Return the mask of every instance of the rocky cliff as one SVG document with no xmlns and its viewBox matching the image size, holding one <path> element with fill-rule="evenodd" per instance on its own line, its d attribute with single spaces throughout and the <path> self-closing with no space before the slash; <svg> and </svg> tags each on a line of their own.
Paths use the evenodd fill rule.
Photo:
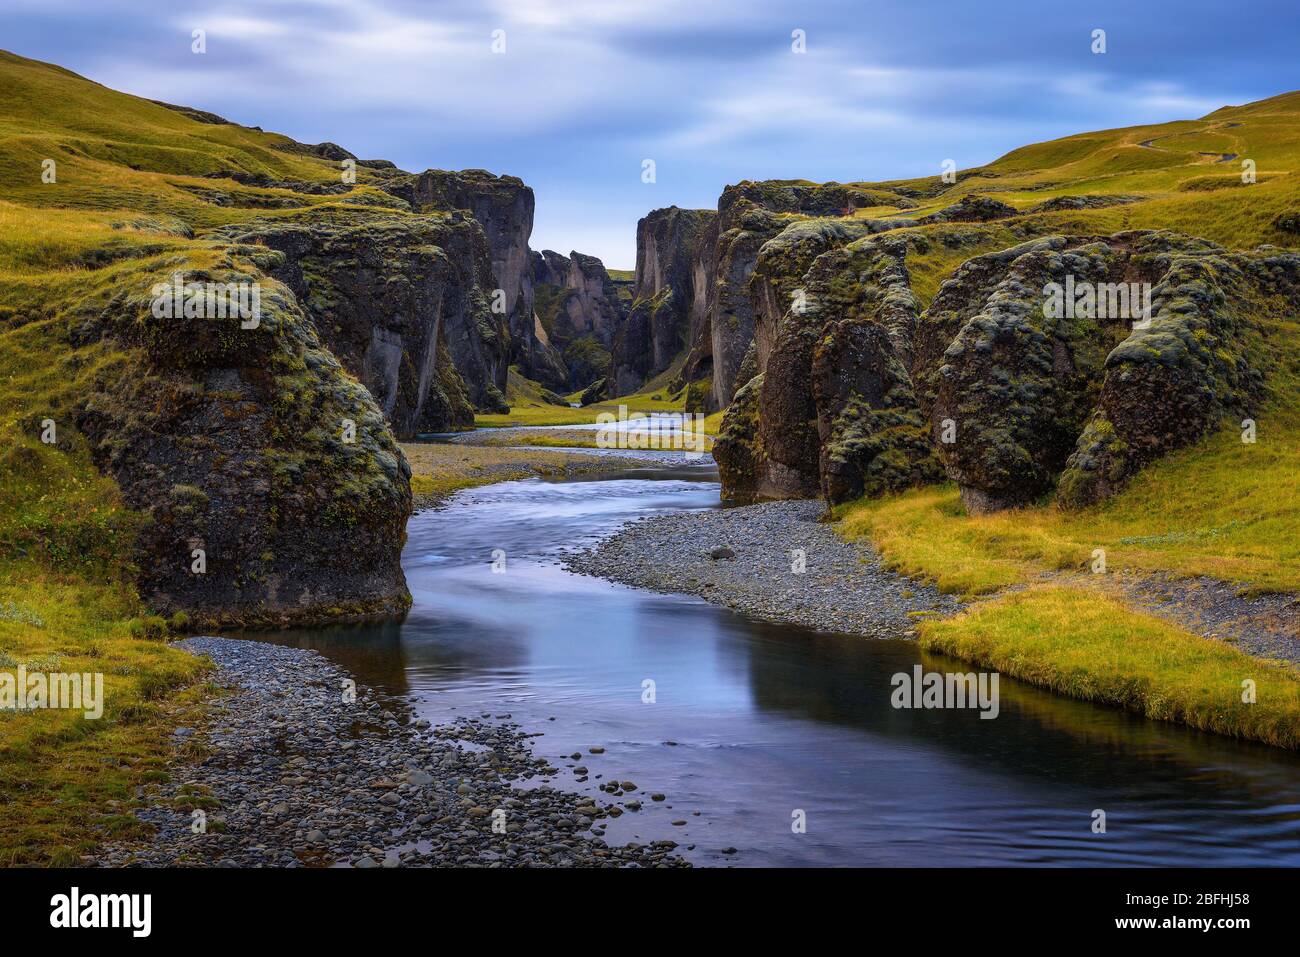
<svg viewBox="0 0 1300 957">
<path fill-rule="evenodd" d="M 285 254 L 271 273 L 290 288 L 312 317 L 322 340 L 339 361 L 369 389 L 399 436 L 473 426 L 474 410 L 503 411 L 511 339 L 504 315 L 492 312 L 489 299 L 494 288 L 493 259 L 485 233 L 476 221 L 456 213 L 413 216 L 332 213 L 328 218 L 300 217 L 291 222 L 253 221 L 225 231 L 235 241 L 262 244 Z"/>
<path fill-rule="evenodd" d="M 1065 508 L 1093 504 L 1120 488 L 1144 463 L 1201 437 L 1225 417 L 1248 417 L 1264 396 L 1267 352 L 1252 313 L 1300 306 L 1296 277 L 1300 255 L 1282 252 L 1231 253 L 1209 242 L 1167 232 L 1133 231 L 1102 237 L 1047 236 L 968 260 L 941 285 L 928 309 L 921 309 L 908 274 L 909 258 L 930 253 L 936 238 L 916 231 L 870 235 L 844 243 L 855 227 L 803 223 L 762 249 L 758 301 L 770 316 L 792 286 L 801 292 L 777 323 L 775 342 L 728 410 L 715 452 L 728 494 L 742 498 L 823 496 L 834 503 L 948 478 L 957 483 L 968 511 L 976 513 L 1029 504 L 1054 491 Z M 1048 291 L 1058 287 L 1111 297 L 1086 308 L 1059 308 Z M 1150 315 L 1139 309 L 1139 289 L 1154 288 Z M 1113 308 L 1121 293 L 1129 308 Z"/>
<path fill-rule="evenodd" d="M 601 261 L 595 257 L 573 251 L 568 257 L 550 250 L 532 253 L 533 268 L 534 308 L 546 342 L 556 351 L 562 378 L 554 387 L 563 386 L 566 392 L 584 389 L 606 374 L 611 357 L 611 350 L 625 319 L 626 303 Z"/>
<path fill-rule="evenodd" d="M 446 171 L 429 169 L 420 175 L 386 183 L 384 189 L 408 201 L 415 211 L 462 210 L 482 227 L 490 246 L 493 283 L 490 305 L 495 314 L 504 316 L 510 339 L 508 362 L 517 364 L 524 375 L 553 386 L 561 385 L 555 352 L 548 346 L 535 321 L 533 285 L 533 255 L 528 243 L 532 231 L 535 201 L 533 191 L 515 176 L 496 176 L 484 170 Z"/>
<path fill-rule="evenodd" d="M 885 205 L 895 209 L 914 206 L 910 199 L 879 189 L 833 183 L 816 184 L 799 181 L 765 181 L 727 186 L 719 201 L 717 211 L 670 208 L 654 211 L 637 223 L 637 287 L 621 341 L 616 344 L 609 379 L 614 394 L 627 394 L 667 368 L 684 349 L 684 362 L 674 388 L 689 386 L 687 401 L 690 411 L 714 411 L 727 405 L 735 393 L 765 364 L 781 309 L 766 290 L 758 298 L 750 287 L 763 245 L 797 222 L 816 217 L 845 217 L 862 208 Z M 871 230 L 867 219 L 849 228 L 855 237 Z"/>
<path fill-rule="evenodd" d="M 710 210 L 688 210 L 670 207 L 652 212 L 638 222 L 636 276 L 632 303 L 619 335 L 614 342 L 607 380 L 611 395 L 625 395 L 636 391 L 648 380 L 668 368 L 688 343 L 694 305 L 697 300 L 697 258 L 717 216 Z"/>
<path fill-rule="evenodd" d="M 257 283 L 262 290 L 260 319 L 255 328 L 244 328 L 239 318 L 190 317 L 183 313 L 159 319 L 151 309 L 150 283 L 172 281 L 172 263 L 164 260 L 130 284 L 119 284 L 85 300 L 69 345 L 87 355 L 107 350 L 117 357 L 76 401 L 75 420 L 97 464 L 117 481 L 126 504 L 144 516 L 133 557 L 143 599 L 158 613 L 187 612 L 193 627 L 273 626 L 401 613 L 411 602 L 399 561 L 404 528 L 411 507 L 410 470 L 370 392 L 344 371 L 291 291 L 268 277 L 285 265 L 285 254 L 257 245 L 232 244 L 208 267 L 189 271 L 187 282 Z"/>
</svg>

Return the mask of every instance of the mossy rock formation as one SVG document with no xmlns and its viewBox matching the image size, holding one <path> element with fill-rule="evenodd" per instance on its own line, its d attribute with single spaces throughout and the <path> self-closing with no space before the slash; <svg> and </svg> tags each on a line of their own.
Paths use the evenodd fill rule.
<svg viewBox="0 0 1300 957">
<path fill-rule="evenodd" d="M 1243 427 L 1265 397 L 1269 357 L 1256 317 L 1269 313 L 1293 316 L 1300 305 L 1300 255 L 1270 249 L 1230 255 L 1221 251 L 1170 257 L 1167 270 L 1154 291 L 1155 311 L 1149 325 L 1136 330 L 1107 357 L 1097 405 L 1060 477 L 1058 503 L 1064 507 L 1086 507 L 1109 497 L 1145 465 L 1170 451 L 1189 445 L 1230 417 Z"/>
<path fill-rule="evenodd" d="M 988 296 L 983 308 L 964 323 L 942 355 L 931 422 L 939 441 L 936 447 L 949 476 L 958 484 L 968 511 L 975 513 L 1026 504 L 1050 492 L 1086 420 L 1100 385 L 1100 373 L 1107 354 L 1128 331 L 1125 316 L 1065 315 L 1072 310 L 1045 308 L 1045 289 L 1050 283 L 1107 284 L 1123 281 L 1129 263 L 1128 250 L 1103 242 L 1044 249 L 1041 243 L 1007 263 L 1007 271 Z"/>
<path fill-rule="evenodd" d="M 1099 502 L 1155 457 L 1199 439 L 1229 416 L 1247 417 L 1263 396 L 1268 360 L 1252 315 L 1299 306 L 1296 254 L 1268 249 L 1236 255 L 1203 240 L 1160 231 L 1123 232 L 1104 237 L 1047 236 L 969 259 L 952 273 L 923 312 L 912 292 L 907 263 L 910 252 L 930 252 L 935 237 L 913 230 L 842 241 L 857 225 L 803 221 L 765 244 L 749 290 L 764 324 L 788 296 L 803 301 L 802 309 L 785 308 L 770 346 L 757 333 L 748 353 L 753 386 L 728 410 L 715 454 L 730 498 L 825 496 L 832 503 L 949 478 L 958 484 L 968 511 L 982 512 L 1029 504 L 1058 491 L 1060 505 L 1072 507 Z"/>
<path fill-rule="evenodd" d="M 236 241 L 260 243 L 284 254 L 269 272 L 290 287 L 309 312 L 326 347 L 371 391 L 399 436 L 471 427 L 475 408 L 492 412 L 507 411 L 503 401 L 511 342 L 504 315 L 491 312 L 490 295 L 493 285 L 490 249 L 482 229 L 472 218 L 440 216 L 335 215 L 320 222 L 255 222 L 227 231 Z"/>
<path fill-rule="evenodd" d="M 124 352 L 127 360 L 85 397 L 76 418 L 98 465 L 118 482 L 127 504 L 144 517 L 134 555 L 142 595 L 153 610 L 167 615 L 184 610 L 195 628 L 287 625 L 400 613 L 411 603 L 399 562 L 404 527 L 411 508 L 410 470 L 371 394 L 344 370 L 318 337 L 313 323 L 288 289 L 268 277 L 258 266 L 273 264 L 279 255 L 256 246 L 232 248 L 216 269 L 186 273 L 188 281 L 259 282 L 262 288 L 260 318 L 256 328 L 242 328 L 239 318 L 154 318 L 145 290 L 125 290 L 78 328 L 79 344 L 109 337 Z"/>
</svg>

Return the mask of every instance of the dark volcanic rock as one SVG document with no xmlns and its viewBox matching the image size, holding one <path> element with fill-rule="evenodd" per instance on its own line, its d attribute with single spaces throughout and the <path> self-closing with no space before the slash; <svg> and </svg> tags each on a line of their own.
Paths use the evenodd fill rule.
<svg viewBox="0 0 1300 957">
<path fill-rule="evenodd" d="M 913 340 L 912 381 L 922 413 L 928 420 L 931 416 L 939 383 L 939 370 L 943 364 L 943 354 L 966 322 L 981 310 L 990 296 L 1007 274 L 1013 262 L 1026 253 L 1065 249 L 1067 242 L 1066 238 L 1057 236 L 1039 239 L 988 254 L 974 257 L 961 264 L 943 283 L 931 304 L 919 321 Z"/>
<path fill-rule="evenodd" d="M 765 371 L 760 400 L 760 441 L 765 451 L 767 467 L 753 488 L 735 490 L 739 495 L 765 497 L 807 496 L 816 494 L 819 486 L 817 462 L 819 453 L 816 400 L 810 386 L 814 351 L 825 323 L 829 300 L 840 292 L 807 282 L 805 275 L 818 256 L 867 233 L 856 221 L 813 219 L 795 222 L 763 245 L 749 286 L 756 313 L 752 352 L 756 367 Z"/>
<path fill-rule="evenodd" d="M 1129 232 L 1102 239 L 1052 237 L 1020 247 L 983 307 L 966 321 L 943 354 L 930 419 L 937 436 L 947 422 L 955 431 L 954 441 L 936 445 L 950 477 L 959 484 L 968 510 L 979 512 L 1025 504 L 1058 489 L 1062 506 L 1087 505 L 1112 494 L 1132 473 L 1156 457 L 1197 439 L 1228 414 L 1245 414 L 1262 393 L 1263 367 L 1258 330 L 1247 318 L 1268 295 L 1294 296 L 1291 256 L 1279 253 L 1265 266 L 1248 256 L 1230 256 L 1210 242 L 1163 232 Z M 1095 298 L 1095 306 L 1064 313 L 1049 306 L 1048 283 L 1064 284 L 1066 278 Z M 963 280 L 983 288 L 1008 257 L 1004 252 L 967 271 Z M 1123 291 L 1151 289 L 1151 313 L 1134 299 L 1124 308 Z M 964 297 L 945 285 L 948 303 Z"/>
<path fill-rule="evenodd" d="M 1300 234 L 1300 211 L 1294 210 L 1290 210 L 1279 214 L 1273 219 L 1273 225 L 1278 229 L 1285 232 Z"/>
<path fill-rule="evenodd" d="M 867 235 L 870 231 L 862 220 L 809 219 L 798 221 L 788 226 L 762 246 L 750 282 L 749 294 L 756 311 L 754 332 L 755 356 L 759 368 L 766 369 L 783 322 L 794 309 L 811 309 L 803 277 L 819 255 Z"/>
<path fill-rule="evenodd" d="M 766 328 L 760 333 L 759 295 L 766 295 L 768 290 L 750 285 L 763 246 L 802 217 L 850 217 L 857 209 L 883 205 L 910 206 L 910 201 L 884 191 L 834 183 L 819 184 L 796 181 L 747 181 L 726 188 L 720 198 L 716 240 L 712 252 L 701 259 L 701 286 L 708 291 L 707 324 L 710 337 L 708 354 L 713 374 L 713 408 L 724 408 L 747 379 L 742 373 L 744 360 L 758 334 L 767 337 L 760 346 L 756 371 L 763 371 L 775 323 L 767 315 Z M 792 253 L 808 238 L 813 246 L 828 239 L 846 241 L 853 236 L 803 234 L 789 237 Z M 851 220 L 840 227 L 861 234 L 872 230 Z M 693 342 L 692 352 L 705 352 Z"/>
<path fill-rule="evenodd" d="M 183 610 L 201 627 L 302 623 L 402 612 L 410 602 L 399 560 L 404 526 L 411 507 L 410 470 L 370 393 L 344 371 L 319 340 L 313 322 L 286 289 L 267 278 L 264 271 L 282 264 L 283 256 L 262 246 L 234 247 L 211 273 L 186 275 L 187 281 L 258 282 L 263 293 L 257 326 L 243 329 L 239 318 L 154 318 L 144 291 L 124 291 L 79 334 L 112 337 L 121 343 L 128 365 L 85 398 L 76 424 L 89 439 L 96 464 L 117 480 L 128 506 L 144 515 L 135 557 L 142 595 L 151 608 L 166 615 Z M 196 550 L 202 551 L 204 566 L 196 566 Z"/>
<path fill-rule="evenodd" d="M 503 412 L 510 339 L 504 316 L 491 312 L 492 275 L 490 250 L 482 230 L 474 220 L 449 216 L 387 217 L 371 214 L 349 219 L 332 218 L 324 222 L 256 223 L 230 231 L 241 241 L 256 241 L 285 254 L 271 273 L 290 287 L 312 315 L 321 337 L 337 358 L 370 389 L 399 436 L 471 426 L 475 408 Z"/>
<path fill-rule="evenodd" d="M 636 281 L 634 300 L 620 334 L 614 342 L 608 380 L 615 395 L 624 395 L 635 391 L 649 379 L 666 369 L 686 345 L 695 288 L 695 269 L 698 247 L 716 214 L 708 210 L 688 210 L 670 207 L 652 212 L 638 222 Z"/>
<path fill-rule="evenodd" d="M 802 181 L 747 181 L 727 187 L 720 198 L 717 214 L 694 210 L 691 215 L 703 218 L 702 228 L 673 233 L 669 226 L 671 210 L 655 211 L 639 229 L 638 257 L 673 262 L 670 297 L 661 293 L 662 285 L 651 285 L 649 293 L 638 281 L 637 301 L 629 314 L 625 343 L 616 352 L 611 380 L 622 393 L 670 364 L 680 346 L 687 347 L 681 373 L 672 386 L 673 391 L 687 387 L 687 410 L 710 412 L 727 406 L 738 389 L 763 368 L 783 309 L 769 300 L 766 315 L 757 296 L 768 294 L 750 285 L 763 245 L 806 217 L 822 217 L 824 225 L 811 229 L 809 248 L 830 237 L 837 244 L 864 234 L 914 225 L 911 221 L 842 219 L 826 237 L 813 235 L 830 229 L 827 217 L 851 217 L 857 209 L 875 206 L 911 207 L 916 204 L 891 190 L 834 183 L 819 184 Z M 755 364 L 745 365 L 757 336 L 761 341 Z M 791 236 L 791 248 L 801 245 Z M 656 330 L 673 330 L 667 336 Z"/>
<path fill-rule="evenodd" d="M 1146 245 L 1174 245 L 1171 256 L 1150 255 L 1168 267 L 1154 291 L 1154 314 L 1149 325 L 1136 330 L 1107 356 L 1098 404 L 1060 478 L 1058 503 L 1067 508 L 1094 504 L 1114 493 L 1140 468 L 1170 451 L 1191 444 L 1231 416 L 1235 424 L 1252 415 L 1266 394 L 1264 376 L 1269 360 L 1255 316 L 1269 314 L 1294 315 L 1300 306 L 1300 255 L 1264 248 L 1253 253 L 1233 254 L 1200 248 L 1181 255 L 1167 234 L 1155 234 Z"/>
<path fill-rule="evenodd" d="M 1142 201 L 1142 196 L 1093 194 L 1091 195 L 1072 195 L 1053 197 L 1025 211 L 1025 213 L 1039 213 L 1046 212 L 1104 208 L 1117 205 L 1124 205 Z"/>
<path fill-rule="evenodd" d="M 763 245 L 786 227 L 789 221 L 753 203 L 736 187 L 728 187 L 721 200 L 717 242 L 714 258 L 715 277 L 711 284 L 708 310 L 714 380 L 714 397 L 719 407 L 725 407 L 743 383 L 739 374 L 743 360 L 754 338 L 756 310 L 750 296 L 750 280 Z"/>
<path fill-rule="evenodd" d="M 609 397 L 606 379 L 602 378 L 594 382 L 584 390 L 580 398 L 580 405 L 585 406 L 604 400 Z"/>
<path fill-rule="evenodd" d="M 688 350 L 682 369 L 681 382 L 687 384 L 686 412 L 716 412 L 721 406 L 718 399 L 714 371 L 710 309 L 717 272 L 719 222 L 716 216 L 709 220 L 698 242 L 692 269 L 692 293 L 689 313 Z"/>
</svg>

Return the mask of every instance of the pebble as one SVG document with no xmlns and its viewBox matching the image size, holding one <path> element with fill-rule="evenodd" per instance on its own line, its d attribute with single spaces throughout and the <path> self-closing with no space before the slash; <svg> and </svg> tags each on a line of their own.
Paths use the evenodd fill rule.
<svg viewBox="0 0 1300 957">
<path fill-rule="evenodd" d="M 590 547 L 567 554 L 562 562 L 568 570 L 659 592 L 693 594 L 757 618 L 826 631 L 893 639 L 914 634 L 916 613 L 952 614 L 961 604 L 931 587 L 883 569 L 879 556 L 868 545 L 842 540 L 824 518 L 824 502 L 797 499 L 722 509 L 656 514 L 625 525 L 620 531 Z"/>
<path fill-rule="evenodd" d="M 441 725 L 414 718 L 405 699 L 382 696 L 358 683 L 355 701 L 345 702 L 338 690 L 351 675 L 313 651 L 244 640 L 204 637 L 179 642 L 178 647 L 210 656 L 218 668 L 208 679 L 223 692 L 210 703 L 208 724 L 178 738 L 201 745 L 174 755 L 168 781 L 142 787 L 132 813 L 153 830 L 151 836 L 101 846 L 88 862 L 100 866 L 159 867 L 437 867 L 682 867 L 690 864 L 661 843 L 609 846 L 591 827 L 597 819 L 622 815 L 620 807 L 537 784 L 538 777 L 556 770 L 530 750 L 531 736 L 503 715 L 457 719 Z M 194 834 L 192 810 L 205 809 L 207 829 Z M 506 834 L 495 827 L 504 812 Z"/>
</svg>

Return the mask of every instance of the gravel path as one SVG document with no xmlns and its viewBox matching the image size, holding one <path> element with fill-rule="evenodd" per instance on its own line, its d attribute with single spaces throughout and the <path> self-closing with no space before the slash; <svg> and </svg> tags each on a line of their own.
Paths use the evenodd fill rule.
<svg viewBox="0 0 1300 957">
<path fill-rule="evenodd" d="M 157 828 L 153 838 L 142 845 L 106 846 L 92 863 L 102 866 L 464 866 L 687 866 L 670 841 L 610 848 L 600 837 L 606 817 L 636 810 L 632 797 L 620 807 L 536 784 L 559 771 L 531 754 L 529 739 L 506 715 L 482 715 L 437 728 L 412 717 L 402 701 L 383 699 L 358 685 L 354 702 L 344 701 L 346 673 L 315 652 L 249 641 L 204 637 L 179 643 L 192 652 L 209 655 L 220 667 L 211 680 L 226 691 L 212 704 L 210 728 L 175 730 L 183 759 L 172 769 L 171 782 L 142 790 L 139 817 Z M 196 834 L 196 810 L 207 816 Z"/>
<path fill-rule="evenodd" d="M 1179 579 L 1152 576 L 1124 583 L 1127 596 L 1137 606 L 1173 621 L 1195 633 L 1229 642 L 1242 651 L 1261 658 L 1276 658 L 1300 664 L 1300 597 L 1292 594 L 1270 594 L 1249 598 L 1239 596 L 1237 586 L 1210 578 Z"/>
<path fill-rule="evenodd" d="M 818 521 L 825 509 L 820 501 L 773 502 L 713 511 L 698 511 L 652 516 L 630 524 L 594 547 L 565 556 L 564 564 L 569 570 L 656 591 L 693 594 L 757 618 L 800 625 L 821 630 L 884 637 L 912 636 L 917 613 L 936 612 L 946 615 L 958 609 L 959 602 L 928 587 L 882 569 L 878 556 L 868 548 L 841 540 L 829 525 Z M 796 573 L 797 550 L 803 550 L 806 570 Z"/>
</svg>

